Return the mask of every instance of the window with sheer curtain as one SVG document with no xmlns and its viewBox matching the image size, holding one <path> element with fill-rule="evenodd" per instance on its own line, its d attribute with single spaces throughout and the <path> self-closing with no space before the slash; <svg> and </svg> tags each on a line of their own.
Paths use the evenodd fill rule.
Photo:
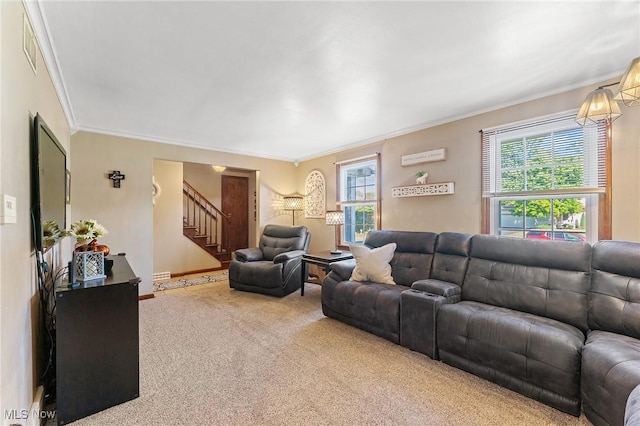
<svg viewBox="0 0 640 426">
<path fill-rule="evenodd" d="M 341 229 L 340 240 L 341 245 L 363 242 L 367 231 L 374 229 L 379 229 L 380 201 L 379 168 L 379 155 L 373 156 L 351 161 L 337 163 L 337 173 L 339 204 L 345 215 L 345 222 Z"/>
<path fill-rule="evenodd" d="M 609 128 L 605 123 L 592 127 L 580 127 L 575 121 L 575 111 L 482 130 L 482 189 L 483 205 L 482 232 L 515 237 L 572 241 L 593 241 L 604 238 L 610 238 L 610 186 L 608 136 Z"/>
</svg>

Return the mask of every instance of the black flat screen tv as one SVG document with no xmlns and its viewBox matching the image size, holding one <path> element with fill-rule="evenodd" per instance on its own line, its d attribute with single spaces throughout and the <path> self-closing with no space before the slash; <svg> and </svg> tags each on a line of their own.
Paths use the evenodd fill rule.
<svg viewBox="0 0 640 426">
<path fill-rule="evenodd" d="M 47 221 L 55 221 L 61 231 L 67 227 L 66 218 L 67 180 L 66 152 L 51 130 L 38 113 L 33 121 L 34 125 L 32 134 L 31 153 L 31 215 L 34 246 L 37 251 L 43 251 L 43 223 Z"/>
</svg>

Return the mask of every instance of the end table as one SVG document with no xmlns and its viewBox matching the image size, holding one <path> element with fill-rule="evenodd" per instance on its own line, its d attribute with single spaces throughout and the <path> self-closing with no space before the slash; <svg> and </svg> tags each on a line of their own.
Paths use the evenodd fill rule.
<svg viewBox="0 0 640 426">
<path fill-rule="evenodd" d="M 304 296 L 304 288 L 307 277 L 305 264 L 312 264 L 320 266 L 328 273 L 330 265 L 335 262 L 354 258 L 350 252 L 343 252 L 335 255 L 328 250 L 325 251 L 321 251 L 303 254 L 302 258 L 301 269 L 302 278 L 301 287 L 301 296 Z"/>
</svg>

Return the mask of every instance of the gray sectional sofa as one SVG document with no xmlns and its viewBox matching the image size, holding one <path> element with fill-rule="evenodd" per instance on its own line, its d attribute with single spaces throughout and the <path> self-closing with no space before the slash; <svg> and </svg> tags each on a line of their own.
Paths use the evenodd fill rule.
<svg viewBox="0 0 640 426">
<path fill-rule="evenodd" d="M 589 330 L 583 351 L 582 376 L 582 394 L 583 410 L 589 419 L 596 425 L 623 424 L 626 401 L 631 392 L 640 382 L 640 244 L 631 242 L 611 241 L 601 241 L 594 244 L 592 254 L 592 270 L 588 319 Z"/>
<path fill-rule="evenodd" d="M 392 273 L 396 285 L 367 282 L 349 281 L 350 275 L 356 264 L 354 259 L 333 263 L 331 272 L 323 279 L 321 296 L 323 313 L 329 317 L 334 318 L 382 337 L 395 343 L 400 343 L 400 303 L 401 293 L 409 288 L 416 281 L 429 278 L 438 234 L 427 232 L 389 231 L 374 231 L 367 234 L 365 244 L 373 249 L 393 242 L 397 244 L 394 256 L 391 261 Z"/>
<path fill-rule="evenodd" d="M 598 425 L 622 425 L 627 398 L 633 388 L 640 383 L 640 243 L 604 241 L 592 245 L 582 242 L 544 241 L 452 233 L 373 231 L 366 236 L 365 245 L 374 248 L 394 241 L 398 247 L 390 264 L 396 285 L 351 281 L 350 274 L 356 262 L 344 261 L 333 265 L 322 286 L 322 308 L 325 315 L 348 323 L 482 377 L 578 417 L 582 409 L 589 420 Z"/>
</svg>

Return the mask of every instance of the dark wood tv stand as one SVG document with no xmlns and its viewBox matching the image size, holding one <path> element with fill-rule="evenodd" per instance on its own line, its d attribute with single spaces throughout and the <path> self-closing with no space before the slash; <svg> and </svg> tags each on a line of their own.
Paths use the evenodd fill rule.
<svg viewBox="0 0 640 426">
<path fill-rule="evenodd" d="M 138 308 L 138 285 L 140 278 L 136 277 L 124 255 L 107 257 L 114 260 L 113 268 L 104 279 L 80 283 L 79 287 L 69 288 L 67 281 L 56 288 L 56 399 L 57 425 L 63 425 L 139 396 L 139 331 Z"/>
</svg>

